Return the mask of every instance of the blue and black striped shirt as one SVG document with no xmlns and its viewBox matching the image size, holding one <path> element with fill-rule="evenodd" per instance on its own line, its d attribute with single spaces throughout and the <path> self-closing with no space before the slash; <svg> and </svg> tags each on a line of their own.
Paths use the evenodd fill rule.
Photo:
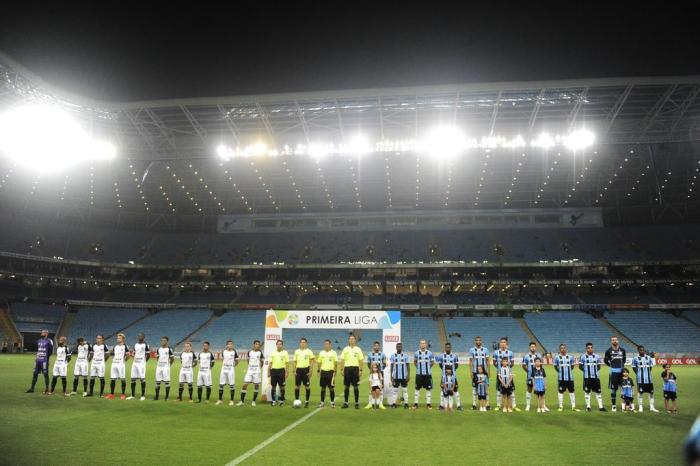
<svg viewBox="0 0 700 466">
<path fill-rule="evenodd" d="M 600 367 L 602 362 L 601 358 L 597 354 L 593 354 L 589 355 L 587 353 L 582 355 L 579 362 L 579 366 L 584 374 L 584 378 L 591 379 L 598 379 L 600 376 Z"/>
<path fill-rule="evenodd" d="M 570 355 L 564 355 L 558 354 L 554 359 L 554 366 L 558 373 L 558 381 L 573 381 L 574 379 L 573 366 L 574 368 L 575 361 L 574 357 Z"/>
<path fill-rule="evenodd" d="M 416 366 L 417 375 L 432 375 L 432 365 L 434 361 L 433 353 L 429 350 L 423 351 L 417 350 L 414 355 L 414 362 Z"/>
<path fill-rule="evenodd" d="M 391 375 L 394 380 L 404 380 L 408 379 L 409 373 L 409 356 L 404 353 L 396 353 L 390 356 L 391 370 Z"/>
</svg>

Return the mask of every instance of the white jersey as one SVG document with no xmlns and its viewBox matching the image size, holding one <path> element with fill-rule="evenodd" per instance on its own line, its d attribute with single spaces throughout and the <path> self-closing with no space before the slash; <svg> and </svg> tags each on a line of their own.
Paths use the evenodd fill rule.
<svg viewBox="0 0 700 466">
<path fill-rule="evenodd" d="M 134 344 L 133 348 L 134 360 L 134 364 L 142 364 L 146 362 L 146 357 L 150 349 L 147 343 L 138 343 Z"/>
<path fill-rule="evenodd" d="M 62 365 L 67 364 L 70 355 L 70 351 L 68 347 L 64 345 L 65 346 L 57 346 L 56 349 L 56 357 L 55 364 L 60 364 Z"/>
<path fill-rule="evenodd" d="M 113 357 L 112 362 L 113 366 L 115 364 L 120 365 L 125 363 L 125 356 L 129 348 L 124 344 L 118 344 L 113 347 L 112 351 Z"/>
<path fill-rule="evenodd" d="M 105 358 L 109 351 L 107 345 L 103 344 L 100 345 L 96 344 L 91 347 L 93 356 L 92 359 L 92 365 L 101 365 L 105 363 Z"/>
<path fill-rule="evenodd" d="M 157 364 L 159 367 L 170 366 L 170 359 L 173 354 L 171 348 L 167 347 L 159 347 L 157 351 Z"/>
<path fill-rule="evenodd" d="M 210 372 L 212 366 L 214 362 L 214 354 L 210 352 L 201 352 L 197 358 L 199 362 L 199 373 L 206 372 Z"/>
<path fill-rule="evenodd" d="M 191 372 L 195 364 L 196 358 L 194 352 L 182 352 L 180 356 L 181 362 L 181 371 L 189 371 Z"/>
<path fill-rule="evenodd" d="M 83 363 L 87 362 L 89 353 L 91 349 L 90 345 L 86 343 L 85 344 L 79 345 L 77 347 L 77 362 L 79 363 Z"/>
<path fill-rule="evenodd" d="M 248 355 L 248 373 L 256 373 L 261 370 L 264 359 L 262 351 L 249 350 Z"/>
<path fill-rule="evenodd" d="M 233 371 L 238 357 L 237 351 L 234 349 L 230 351 L 225 349 L 222 353 L 223 362 L 222 366 L 222 370 L 229 372 Z"/>
</svg>

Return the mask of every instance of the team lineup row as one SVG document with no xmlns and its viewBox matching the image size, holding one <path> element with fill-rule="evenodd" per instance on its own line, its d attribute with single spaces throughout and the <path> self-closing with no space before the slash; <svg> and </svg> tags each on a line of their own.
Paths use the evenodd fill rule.
<svg viewBox="0 0 700 466">
<path fill-rule="evenodd" d="M 457 372 L 460 362 L 450 343 L 445 343 L 444 352 L 435 355 L 421 339 L 412 361 L 398 342 L 396 352 L 387 357 L 379 342 L 374 342 L 372 351 L 365 357 L 353 334 L 339 356 L 328 339 L 324 341 L 324 349 L 315 355 L 303 337 L 291 359 L 282 340 L 278 340 L 274 351 L 264 356 L 260 340 L 255 340 L 247 356 L 248 365 L 238 403 L 235 403 L 235 369 L 240 358 L 230 339 L 221 354 L 222 364 L 217 405 L 223 403 L 225 387 L 229 387 L 229 405 L 244 405 L 249 384 L 254 387 L 251 404 L 255 406 L 261 387 L 264 365 L 269 368 L 270 406 L 284 406 L 286 383 L 291 363 L 294 376 L 294 407 L 303 406 L 300 398 L 301 386 L 305 389 L 305 408 L 309 405 L 313 371 L 319 376 L 321 401 L 319 407 L 324 407 L 328 390 L 331 407 L 335 407 L 335 383 L 338 372 L 342 372 L 344 389 L 343 409 L 349 407 L 350 388 L 353 389 L 355 408 L 359 409 L 359 386 L 364 364 L 368 369 L 369 400 L 366 409 L 385 409 L 384 397 L 393 409 L 400 405 L 409 408 L 408 384 L 412 365 L 415 371 L 413 409 L 418 407 L 421 390 L 425 391 L 426 408 L 432 409 L 433 365 L 441 369 L 439 393 L 441 410 L 462 410 Z M 83 397 L 94 396 L 96 379 L 100 382 L 99 397 L 104 396 L 106 363 L 111 358 L 109 399 L 114 399 L 117 380 L 121 383 L 121 399 L 136 399 L 136 385 L 140 383 L 142 401 L 146 398 L 146 364 L 152 352 L 141 333 L 132 348 L 127 347 L 125 334 L 117 334 L 117 343 L 110 349 L 99 334 L 91 346 L 81 337 L 77 342 L 72 392 L 67 391 L 68 364 L 73 355 L 64 337 L 59 337 L 56 347 L 44 330 L 38 343 L 30 393 L 34 391 L 40 373 L 44 375 L 45 393 L 53 395 L 57 382 L 61 378 L 64 396 L 76 395 L 80 378 L 83 377 Z M 591 412 L 591 394 L 595 395 L 599 411 L 606 411 L 602 401 L 600 371 L 603 364 L 610 368 L 609 382 L 612 410 L 617 411 L 617 391 L 621 392 L 622 410 L 634 411 L 634 382 L 626 366 L 627 352 L 619 344 L 618 337 L 613 336 L 603 358 L 595 353 L 591 343 L 587 343 L 585 351 L 578 359 L 570 355 L 564 343 L 552 362 L 556 371 L 559 411 L 564 410 L 564 394 L 568 391 L 572 410 L 577 411 L 575 396 L 574 370 L 577 366 L 582 372 L 586 410 Z M 476 337 L 474 346 L 468 352 L 472 389 L 472 409 L 483 411 L 491 409 L 489 390 L 493 369 L 496 388 L 496 409 L 505 412 L 520 411 L 516 403 L 513 368 L 515 364 L 514 353 L 508 349 L 508 338 L 502 337 L 493 355 L 484 347 L 481 337 Z M 178 401 L 183 401 L 183 393 L 187 388 L 190 402 L 194 402 L 195 369 L 197 365 L 197 402 L 209 402 L 212 388 L 212 371 L 217 357 L 209 350 L 209 342 L 203 342 L 201 351 L 196 355 L 188 341 L 180 355 Z M 536 344 L 532 342 L 521 364 L 526 376 L 525 409 L 529 411 L 534 393 L 538 412 L 550 411 L 545 402 L 547 376 L 542 356 L 538 354 Z M 655 362 L 641 345 L 630 363 L 636 375 L 638 411 L 643 411 L 643 395 L 648 394 L 650 412 L 656 412 L 652 372 Z M 156 351 L 155 400 L 159 399 L 162 385 L 165 401 L 170 398 L 171 366 L 176 358 L 167 337 L 162 337 Z M 665 409 L 670 413 L 677 413 L 677 377 L 666 363 L 662 374 Z M 131 396 L 126 393 L 126 362 L 131 356 L 134 360 L 131 369 Z M 56 358 L 49 390 L 49 359 L 55 353 Z M 385 382 L 385 371 L 389 380 Z"/>
</svg>

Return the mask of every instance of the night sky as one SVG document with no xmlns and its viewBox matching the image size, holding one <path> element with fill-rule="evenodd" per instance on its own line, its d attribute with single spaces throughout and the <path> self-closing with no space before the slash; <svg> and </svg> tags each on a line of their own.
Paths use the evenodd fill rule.
<svg viewBox="0 0 700 466">
<path fill-rule="evenodd" d="M 392 2 L 392 8 L 357 2 L 336 3 L 333 7 L 304 2 L 235 1 L 227 8 L 213 6 L 178 10 L 176 1 L 154 6 L 116 4 L 111 8 L 68 10 L 59 1 L 48 7 L 4 5 L 0 21 L 0 49 L 50 83 L 71 92 L 106 100 L 131 100 L 410 85 L 620 76 L 700 74 L 700 15 L 681 2 L 665 2 L 669 9 L 645 9 L 640 2 L 611 7 L 614 2 L 558 2 L 535 8 L 535 2 L 521 2 L 529 7 L 476 7 L 472 5 L 452 6 L 431 1 L 419 10 L 405 2 Z"/>
</svg>

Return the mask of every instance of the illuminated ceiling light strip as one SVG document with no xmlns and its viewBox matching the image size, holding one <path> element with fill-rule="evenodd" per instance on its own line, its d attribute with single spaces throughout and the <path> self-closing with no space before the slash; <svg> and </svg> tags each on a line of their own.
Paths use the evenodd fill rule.
<svg viewBox="0 0 700 466">
<path fill-rule="evenodd" d="M 41 174 L 38 174 L 32 183 L 29 194 L 30 196 L 34 196 L 35 194 L 41 178 Z"/>
<path fill-rule="evenodd" d="M 161 195 L 164 199 L 167 204 L 168 204 L 168 209 L 173 213 L 177 212 L 176 211 L 176 207 L 168 192 L 167 191 L 166 187 L 163 185 L 159 185 L 159 191 Z"/>
<path fill-rule="evenodd" d="M 94 204 L 94 165 L 90 164 L 89 181 L 89 189 L 90 205 L 93 206 Z"/>
<path fill-rule="evenodd" d="M 447 179 L 445 195 L 444 206 L 449 208 L 449 204 L 450 192 L 452 183 L 453 163 L 452 159 L 447 161 Z"/>
<path fill-rule="evenodd" d="M 265 193 L 267 198 L 271 204 L 273 208 L 277 211 L 279 211 L 279 203 L 274 199 L 269 185 L 265 181 L 260 170 L 256 167 L 254 162 L 251 159 L 250 165 L 253 169 L 256 179 L 261 186 Z"/>
<path fill-rule="evenodd" d="M 198 212 L 202 213 L 203 211 L 199 203 L 195 198 L 193 193 L 186 187 L 182 179 L 170 166 L 166 166 L 166 170 L 170 172 L 177 185 L 181 190 L 184 196 L 193 206 Z"/>
<path fill-rule="evenodd" d="M 69 178 L 69 174 L 65 174 L 64 180 L 59 197 L 61 201 L 65 200 L 66 193 L 67 191 Z"/>
<path fill-rule="evenodd" d="M 650 169 L 650 165 L 646 165 L 642 170 L 640 173 L 639 178 L 636 179 L 633 183 L 631 187 L 630 191 L 628 191 L 626 195 L 627 197 L 631 197 L 632 195 L 632 191 L 637 191 L 637 190 L 640 186 L 642 181 L 645 177 L 646 176 L 646 172 Z"/>
<path fill-rule="evenodd" d="M 282 163 L 289 180 L 291 186 L 295 192 L 295 197 L 300 206 L 302 210 L 306 210 L 306 205 L 304 201 L 300 190 L 293 176 L 291 169 L 288 165 L 286 160 L 282 160 Z"/>
<path fill-rule="evenodd" d="M 233 187 L 237 193 L 237 199 L 239 199 L 243 206 L 249 213 L 253 210 L 249 203 L 248 199 L 242 192 L 240 188 L 234 180 L 228 169 L 224 169 L 224 174 Z M 223 167 L 223 163 L 221 163 L 220 166 Z"/>
<path fill-rule="evenodd" d="M 619 168 L 614 170 L 612 175 L 603 186 L 602 189 L 598 195 L 598 197 L 595 202 L 597 204 L 604 198 L 605 194 L 608 190 L 608 188 L 612 186 L 614 181 L 618 176 L 618 170 L 622 170 L 624 165 L 631 159 L 627 156 L 623 161 L 623 163 L 619 165 Z M 630 154 L 634 154 L 634 148 L 629 151 Z M 658 197 L 656 200 L 658 201 Z"/>
<path fill-rule="evenodd" d="M 577 193 L 577 189 L 586 179 L 589 169 L 593 162 L 592 158 L 584 160 L 582 171 L 577 174 L 574 171 L 574 179 L 571 187 L 567 191 L 565 200 L 563 204 L 568 204 L 569 200 L 573 200 L 574 197 Z M 597 154 L 596 150 L 593 154 Z M 578 193 L 582 192 L 579 189 Z"/>
<path fill-rule="evenodd" d="M 222 214 L 227 212 L 221 201 L 221 199 L 209 186 L 207 182 L 206 183 L 198 170 L 194 168 L 191 162 L 188 166 L 195 178 L 200 184 L 201 189 L 209 196 L 216 205 L 216 209 L 220 210 Z"/>
<path fill-rule="evenodd" d="M 352 182 L 352 186 L 353 192 L 358 209 L 362 209 L 362 205 L 359 188 L 357 172 L 352 158 L 348 158 L 348 160 Z"/>
<path fill-rule="evenodd" d="M 4 186 L 9 179 L 10 179 L 13 172 L 15 168 L 16 164 L 13 164 L 8 170 L 5 174 L 0 181 L 0 190 L 4 188 Z"/>
<path fill-rule="evenodd" d="M 391 187 L 391 180 L 390 169 L 389 158 L 388 154 L 385 154 L 385 166 L 386 172 L 387 190 L 387 194 L 388 206 L 390 209 L 393 208 L 392 194 Z"/>
<path fill-rule="evenodd" d="M 485 183 L 486 177 L 488 170 L 488 166 L 490 159 L 490 149 L 486 149 L 484 152 L 484 159 L 481 166 L 480 173 L 478 174 L 479 178 L 477 184 L 477 188 L 474 195 L 473 204 L 474 207 L 478 207 L 480 202 L 483 188 Z"/>
<path fill-rule="evenodd" d="M 140 200 L 142 203 L 146 212 L 150 212 L 150 206 L 147 200 L 142 186 L 138 178 L 137 173 L 134 168 L 133 164 L 130 164 L 129 167 L 131 176 L 132 176 L 133 182 L 137 189 Z"/>
<path fill-rule="evenodd" d="M 700 175 L 700 160 L 698 160 L 698 166 L 696 166 L 695 171 L 689 180 L 689 185 L 687 198 L 689 199 L 698 191 L 695 186 L 698 180 L 698 176 Z"/>
<path fill-rule="evenodd" d="M 326 199 L 331 210 L 334 210 L 334 206 L 332 198 L 325 178 L 323 172 L 322 168 L 321 168 L 319 159 L 316 159 L 315 161 L 317 169 L 316 171 L 321 181 L 325 194 Z"/>
<path fill-rule="evenodd" d="M 544 194 L 545 190 L 548 185 L 555 170 L 556 166 L 558 166 L 559 162 L 558 158 L 553 158 L 551 166 L 546 167 L 546 173 L 545 177 L 539 187 L 536 195 L 536 199 L 533 203 L 538 206 L 541 199 Z M 560 157 L 562 152 L 557 152 L 556 157 Z"/>
<path fill-rule="evenodd" d="M 416 156 L 415 187 L 415 207 L 419 207 L 421 190 L 420 179 L 421 170 L 420 169 L 420 163 L 421 157 L 419 152 L 416 152 L 415 156 Z"/>
<path fill-rule="evenodd" d="M 524 161 L 528 155 L 524 152 L 522 152 L 518 159 L 516 166 L 515 173 L 511 181 L 510 186 L 505 196 L 506 200 L 504 202 L 504 206 L 508 206 L 513 193 L 516 189 L 517 182 L 520 177 L 521 170 L 524 164 Z"/>
<path fill-rule="evenodd" d="M 123 208 L 121 198 L 119 191 L 119 186 L 118 182 L 115 181 L 113 184 L 114 188 L 115 197 L 118 208 Z"/>
</svg>

